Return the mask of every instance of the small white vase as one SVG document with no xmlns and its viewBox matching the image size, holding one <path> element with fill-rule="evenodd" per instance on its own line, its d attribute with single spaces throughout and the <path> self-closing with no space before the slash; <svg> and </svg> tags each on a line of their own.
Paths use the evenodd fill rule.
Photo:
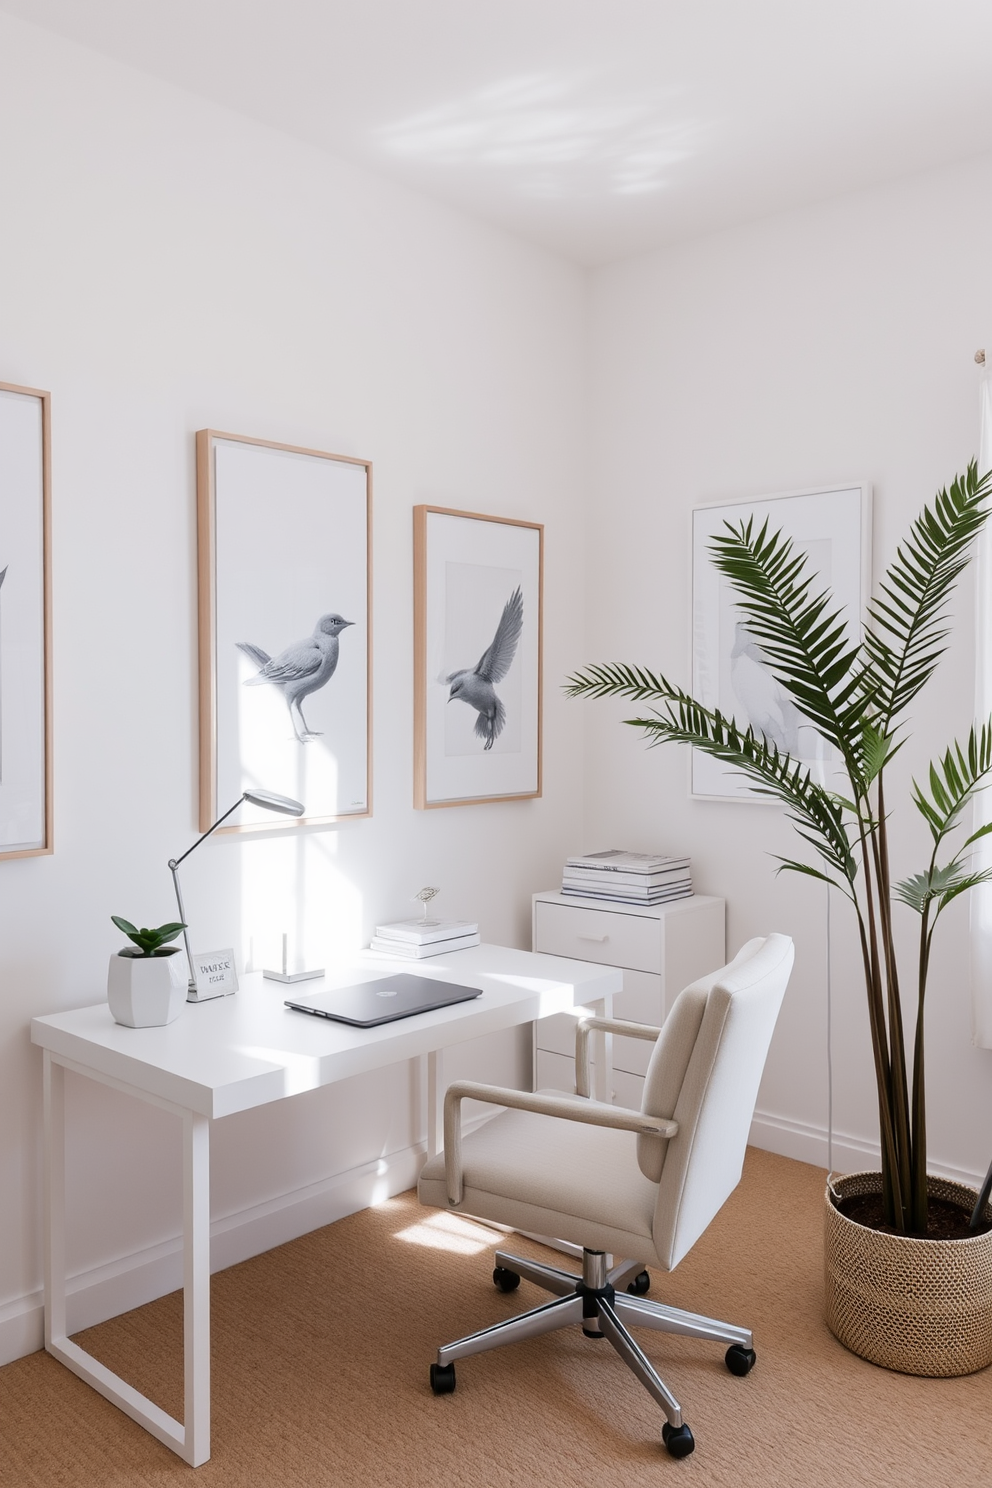
<svg viewBox="0 0 992 1488">
<path fill-rule="evenodd" d="M 117 953 L 110 956 L 108 978 L 108 1002 L 115 1021 L 129 1027 L 161 1026 L 169 1023 L 179 1016 L 185 1006 L 188 984 L 185 957 L 179 952 L 163 957 L 132 957 Z"/>
</svg>

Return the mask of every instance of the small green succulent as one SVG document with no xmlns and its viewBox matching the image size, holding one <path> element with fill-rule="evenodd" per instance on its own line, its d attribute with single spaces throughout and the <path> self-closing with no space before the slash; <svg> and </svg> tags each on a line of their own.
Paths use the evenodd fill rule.
<svg viewBox="0 0 992 1488">
<path fill-rule="evenodd" d="M 117 954 L 137 958 L 146 958 L 173 955 L 182 948 L 166 944 L 177 937 L 186 927 L 183 922 L 170 922 L 155 929 L 143 928 L 139 929 L 128 921 L 116 915 L 111 915 L 112 923 L 134 942 L 135 949 L 125 948 Z"/>
</svg>

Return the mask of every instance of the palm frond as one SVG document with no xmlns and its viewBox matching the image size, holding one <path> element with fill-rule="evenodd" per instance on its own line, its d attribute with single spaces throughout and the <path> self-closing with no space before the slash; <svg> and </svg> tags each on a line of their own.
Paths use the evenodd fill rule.
<svg viewBox="0 0 992 1488">
<path fill-rule="evenodd" d="M 893 889 L 894 897 L 920 914 L 929 902 L 940 897 L 965 879 L 966 873 L 962 861 L 958 857 L 941 868 L 935 866 L 926 871 L 914 875 L 896 884 Z"/>
<path fill-rule="evenodd" d="M 645 668 L 626 664 L 592 664 L 567 679 L 563 690 L 568 697 L 588 696 L 593 697 L 629 697 L 637 700 L 665 698 L 671 694 L 670 685 L 664 677 Z"/>
<path fill-rule="evenodd" d="M 569 696 L 622 697 L 653 701 L 661 706 L 649 717 L 628 719 L 624 722 L 649 734 L 652 745 L 667 742 L 686 743 L 745 775 L 754 794 L 770 796 L 787 805 L 789 818 L 831 869 L 853 883 L 859 870 L 843 819 L 844 809 L 830 792 L 813 780 L 808 769 L 749 728 L 744 730 L 718 710 L 708 710 L 662 675 L 627 663 L 592 664 L 567 680 L 566 691 Z"/>
<path fill-rule="evenodd" d="M 954 899 L 978 885 L 992 880 L 992 868 L 977 871 L 957 880 L 942 893 L 939 899 L 937 914 L 938 916 Z"/>
<path fill-rule="evenodd" d="M 914 522 L 907 540 L 899 549 L 869 606 L 864 646 L 870 664 L 863 683 L 883 733 L 929 680 L 945 648 L 947 601 L 970 555 L 969 548 L 989 515 L 984 503 L 992 488 L 992 470 L 979 480 L 976 461 L 971 462 L 965 474 L 939 493 Z"/>
<path fill-rule="evenodd" d="M 975 886 L 992 879 L 992 868 L 968 872 L 960 857 L 940 868 L 934 867 L 926 872 L 917 874 L 895 885 L 893 891 L 897 899 L 922 915 L 929 903 L 936 901 L 938 915 L 958 896 Z"/>
<path fill-rule="evenodd" d="M 839 882 L 834 877 L 821 871 L 810 865 L 797 860 L 778 857 L 779 866 L 776 870 L 776 874 L 783 872 L 793 872 L 819 880 L 840 891 L 852 900 L 854 896 L 848 884 Z"/>
<path fill-rule="evenodd" d="M 778 680 L 819 733 L 839 750 L 854 785 L 861 780 L 861 728 L 866 705 L 859 646 L 851 643 L 842 608 L 830 609 L 830 591 L 811 592 L 815 575 L 810 570 L 806 555 L 795 551 L 794 544 L 780 532 L 769 535 L 767 519 L 755 536 L 753 517 L 736 525 L 725 523 L 726 532 L 715 536 L 709 545 L 714 565 L 729 579 L 736 592 L 736 602 L 746 621 L 746 630 L 755 639 Z"/>
<path fill-rule="evenodd" d="M 928 772 L 929 796 L 914 779 L 912 800 L 926 820 L 936 845 L 958 823 L 961 813 L 976 791 L 984 788 L 992 774 L 992 719 L 978 729 L 972 726 L 965 748 L 956 740 L 939 760 L 931 763 Z"/>
<path fill-rule="evenodd" d="M 904 740 L 897 741 L 894 735 L 878 728 L 873 720 L 865 718 L 862 723 L 862 771 L 865 784 L 870 784 L 903 746 Z"/>
</svg>

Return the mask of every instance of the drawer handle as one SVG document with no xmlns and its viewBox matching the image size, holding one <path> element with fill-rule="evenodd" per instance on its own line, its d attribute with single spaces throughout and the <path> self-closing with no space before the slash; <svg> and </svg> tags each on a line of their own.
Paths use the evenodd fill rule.
<svg viewBox="0 0 992 1488">
<path fill-rule="evenodd" d="M 604 943 L 608 942 L 610 937 L 607 933 L 599 936 L 589 935 L 580 935 L 576 938 L 580 940 L 595 943 Z"/>
</svg>

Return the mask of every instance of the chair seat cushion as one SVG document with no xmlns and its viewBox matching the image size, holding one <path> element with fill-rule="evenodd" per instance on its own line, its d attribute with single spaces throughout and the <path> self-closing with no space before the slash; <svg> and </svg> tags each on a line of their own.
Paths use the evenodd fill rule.
<svg viewBox="0 0 992 1488">
<path fill-rule="evenodd" d="M 615 1240 L 605 1240 L 606 1233 L 640 1237 L 646 1242 L 645 1257 L 654 1253 L 651 1238 L 658 1186 L 643 1176 L 637 1164 L 635 1134 L 509 1109 L 462 1139 L 465 1198 L 460 1208 L 504 1223 L 517 1224 L 523 1209 L 544 1211 L 559 1217 L 555 1235 L 595 1248 L 615 1248 Z M 443 1153 L 429 1160 L 421 1174 L 419 1192 L 422 1202 L 448 1208 Z M 565 1218 L 570 1234 L 562 1233 Z"/>
</svg>

